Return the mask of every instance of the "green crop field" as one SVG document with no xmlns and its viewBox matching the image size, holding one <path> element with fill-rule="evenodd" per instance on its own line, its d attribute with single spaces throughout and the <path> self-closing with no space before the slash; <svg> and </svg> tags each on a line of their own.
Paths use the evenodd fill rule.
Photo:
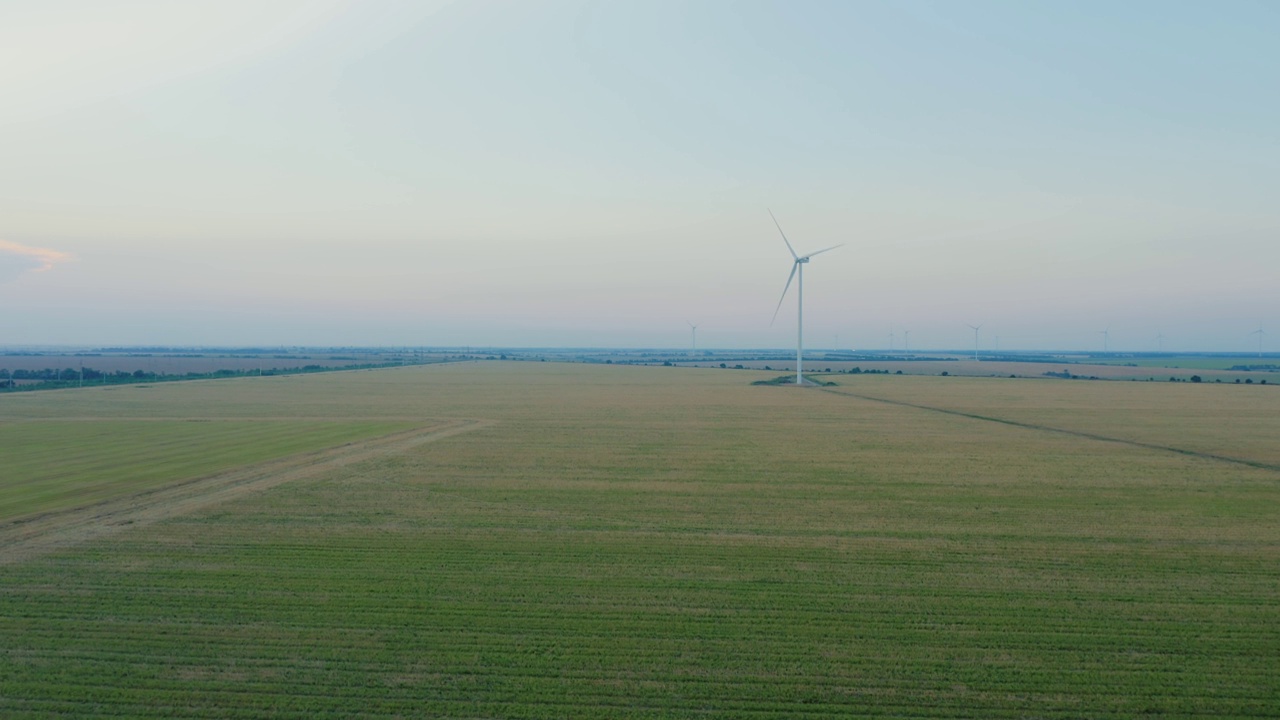
<svg viewBox="0 0 1280 720">
<path fill-rule="evenodd" d="M 1141 368 L 1172 368 L 1218 370 L 1226 370 L 1236 366 L 1273 365 L 1278 361 L 1273 357 L 1264 358 L 1244 353 L 1231 356 L 1209 355 L 1211 356 L 1174 354 L 1163 356 L 1151 356 L 1147 355 L 1112 359 L 1102 358 L 1095 358 L 1091 361 L 1100 364 L 1118 364 L 1135 366 Z"/>
<path fill-rule="evenodd" d="M 1129 717 L 1274 717 L 1280 714 L 1280 389 L 1269 386 L 842 375 L 831 388 L 755 387 L 748 383 L 777 373 L 704 369 L 495 362 L 314 375 L 27 393 L 0 397 L 0 717 L 478 718 Z M 206 484 L 239 491 L 194 502 Z"/>
<path fill-rule="evenodd" d="M 404 423 L 373 422 L 227 421 L 210 422 L 206 420 L 166 421 L 93 418 L 68 422 L 40 421 L 0 424 L 0 464 L 7 476 L 0 488 L 0 519 L 15 519 L 26 515 L 85 505 L 264 460 L 381 435 L 410 427 Z"/>
</svg>

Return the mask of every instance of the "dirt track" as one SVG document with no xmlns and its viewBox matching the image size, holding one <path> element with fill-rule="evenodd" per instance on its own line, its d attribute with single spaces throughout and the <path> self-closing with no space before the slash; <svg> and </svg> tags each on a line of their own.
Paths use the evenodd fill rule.
<svg viewBox="0 0 1280 720">
<path fill-rule="evenodd" d="M 294 480 L 311 477 L 367 460 L 398 454 L 423 444 L 490 426 L 494 422 L 485 420 L 458 420 L 441 422 L 411 430 L 239 468 L 88 506 L 50 513 L 0 525 L 0 565 L 12 564 L 113 533 L 128 527 L 146 524 L 181 515 Z"/>
</svg>

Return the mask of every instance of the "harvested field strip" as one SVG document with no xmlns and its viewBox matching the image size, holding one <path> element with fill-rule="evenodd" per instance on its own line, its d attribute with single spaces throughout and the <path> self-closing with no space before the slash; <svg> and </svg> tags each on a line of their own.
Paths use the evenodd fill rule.
<svg viewBox="0 0 1280 720">
<path fill-rule="evenodd" d="M 91 504 L 10 519 L 0 527 L 0 564 L 11 563 L 108 533 L 123 526 L 149 522 L 185 513 L 291 480 L 328 471 L 360 461 L 401 452 L 427 442 L 489 425 L 484 421 L 445 421 L 414 429 L 291 456 L 247 466 L 243 462 L 252 457 L 239 442 L 269 433 L 262 427 L 271 423 L 229 426 L 233 432 L 221 439 L 229 440 L 233 448 L 216 454 L 205 447 L 198 447 L 200 463 L 235 464 L 235 469 L 194 478 L 173 473 L 194 467 L 186 457 L 182 462 L 148 461 L 147 468 L 163 475 L 150 475 L 150 488 L 123 496 L 118 485 L 108 487 L 107 499 Z M 387 429 L 396 425 L 365 424 L 357 428 L 336 427 L 337 434 L 302 434 L 313 446 L 317 440 L 330 445 L 336 440 L 349 440 Z M 98 463 L 129 456 L 109 452 L 96 455 Z M 190 454 L 192 447 L 171 438 L 168 444 Z M 277 455 L 290 444 L 273 444 L 270 451 Z M 298 424 L 289 424 L 285 429 L 299 431 Z M 129 425 L 121 422 L 112 428 Z M 37 453 L 37 460 L 46 454 Z"/>
<path fill-rule="evenodd" d="M 1280 471 L 1280 465 L 1242 458 L 1232 457 L 1158 444 L 1056 427 L 950 409 L 838 390 L 826 387 L 817 389 L 823 392 L 864 400 L 939 413 L 1033 430 L 1058 433 L 1091 440 L 1123 444 L 1145 449 L 1176 453 L 1204 459 L 1232 463 L 1267 470 Z"/>
</svg>

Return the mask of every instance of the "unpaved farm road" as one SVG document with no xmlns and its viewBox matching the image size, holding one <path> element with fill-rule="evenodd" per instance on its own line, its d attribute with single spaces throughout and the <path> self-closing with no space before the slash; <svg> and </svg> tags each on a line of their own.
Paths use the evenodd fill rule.
<svg viewBox="0 0 1280 720">
<path fill-rule="evenodd" d="M 287 482 L 318 475 L 367 460 L 396 455 L 423 444 L 490 426 L 493 420 L 454 420 L 439 422 L 416 429 L 238 468 L 87 506 L 43 514 L 0 524 L 0 565 L 12 564 L 132 527 L 182 515 Z"/>
</svg>

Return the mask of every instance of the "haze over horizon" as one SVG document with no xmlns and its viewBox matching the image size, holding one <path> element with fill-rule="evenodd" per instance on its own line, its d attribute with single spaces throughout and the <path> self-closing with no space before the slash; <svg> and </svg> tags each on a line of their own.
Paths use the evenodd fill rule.
<svg viewBox="0 0 1280 720">
<path fill-rule="evenodd" d="M 54 2 L 0 7 L 0 345 L 299 345 L 684 347 L 696 321 L 700 348 L 784 348 L 795 344 L 794 294 L 769 324 L 792 261 L 765 208 L 771 208 L 799 253 L 846 242 L 805 269 L 805 346 L 876 349 L 910 336 L 912 349 L 969 348 L 980 322 L 982 349 L 1076 349 L 1124 351 L 1194 351 L 1256 352 L 1261 327 L 1266 351 L 1280 349 L 1280 187 L 1279 6 L 1267 3 L 530 2 L 512 3 L 282 1 L 276 2 Z"/>
</svg>

